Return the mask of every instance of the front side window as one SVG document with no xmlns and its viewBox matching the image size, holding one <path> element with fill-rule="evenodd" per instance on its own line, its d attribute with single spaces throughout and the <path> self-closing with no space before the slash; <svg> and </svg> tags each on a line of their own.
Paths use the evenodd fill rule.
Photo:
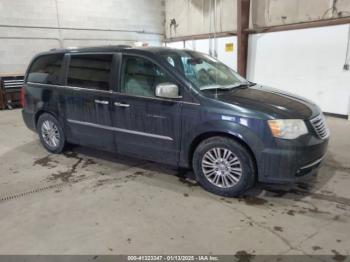
<svg viewBox="0 0 350 262">
<path fill-rule="evenodd" d="M 170 78 L 157 65 L 150 61 L 140 57 L 128 56 L 123 59 L 122 71 L 123 73 L 121 89 L 121 92 L 137 96 L 151 97 L 155 97 L 155 90 L 157 85 L 161 83 L 166 83 L 171 82 Z"/>
<path fill-rule="evenodd" d="M 90 89 L 102 90 L 107 91 L 111 89 L 110 84 L 113 55 L 108 55 L 91 54 L 87 55 L 72 55 L 70 61 L 67 81 L 67 85 L 76 87 L 80 87 Z"/>
<path fill-rule="evenodd" d="M 35 60 L 30 68 L 27 79 L 28 82 L 47 84 L 52 84 L 56 85 L 60 83 L 59 82 L 64 54 L 54 54 L 50 55 L 45 55 L 40 57 Z"/>
<path fill-rule="evenodd" d="M 221 89 L 230 89 L 249 82 L 224 64 L 213 58 L 207 55 L 192 51 L 184 50 L 172 50 L 163 52 L 160 55 L 172 66 L 178 70 L 192 83 L 194 87 L 200 90 Z"/>
</svg>

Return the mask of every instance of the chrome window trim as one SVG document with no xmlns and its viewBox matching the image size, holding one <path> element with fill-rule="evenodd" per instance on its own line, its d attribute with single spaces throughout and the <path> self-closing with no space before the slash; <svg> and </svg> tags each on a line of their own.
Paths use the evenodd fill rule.
<svg viewBox="0 0 350 262">
<path fill-rule="evenodd" d="M 31 82 L 27 82 L 28 84 L 32 84 L 42 86 L 48 86 L 62 88 L 66 88 L 74 90 L 81 90 L 91 92 L 98 92 L 106 94 L 112 94 L 113 92 L 112 90 L 106 91 L 107 90 L 102 90 L 87 88 L 71 86 L 63 85 L 47 84 Z"/>
<path fill-rule="evenodd" d="M 138 98 L 149 99 L 162 101 L 173 102 L 186 104 L 199 105 L 200 105 L 199 103 L 195 103 L 191 102 L 183 101 L 168 99 L 161 98 L 157 97 L 151 97 L 143 96 L 133 95 L 125 93 L 120 92 L 112 91 L 113 94 L 116 94 L 124 96 L 134 98 L 132 97 Z"/>
<path fill-rule="evenodd" d="M 199 106 L 201 104 L 197 103 L 184 101 L 180 101 L 155 97 L 151 97 L 141 96 L 132 95 L 114 91 L 112 90 L 107 91 L 103 90 L 93 89 L 72 86 L 62 85 L 47 84 L 31 82 L 26 82 L 27 84 L 31 84 L 45 86 L 49 86 L 62 88 L 66 88 L 74 90 L 81 90 L 93 92 L 98 92 L 106 94 L 114 94 L 132 97 L 140 98 L 157 100 L 162 101 L 173 102 Z"/>
<path fill-rule="evenodd" d="M 83 125 L 92 127 L 99 128 L 112 131 L 120 132 L 138 135 L 155 138 L 171 141 L 173 141 L 173 139 L 171 137 L 160 135 L 149 133 L 138 131 L 120 128 L 92 123 L 88 122 L 75 120 L 71 119 L 67 119 L 68 122 L 70 123 Z"/>
</svg>

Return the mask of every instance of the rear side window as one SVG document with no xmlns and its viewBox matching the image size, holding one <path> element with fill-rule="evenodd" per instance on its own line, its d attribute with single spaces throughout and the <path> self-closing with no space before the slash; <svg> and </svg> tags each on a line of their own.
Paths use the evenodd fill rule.
<svg viewBox="0 0 350 262">
<path fill-rule="evenodd" d="M 67 85 L 76 87 L 80 87 L 89 89 L 106 90 L 106 91 L 111 89 L 110 84 L 113 55 L 72 55 L 71 57 L 67 81 Z"/>
<path fill-rule="evenodd" d="M 38 58 L 35 60 L 30 68 L 27 79 L 28 82 L 48 84 L 55 84 L 55 85 L 59 84 L 60 75 L 61 71 L 64 54 L 51 54 L 53 55 L 48 55 L 42 56 Z"/>
</svg>

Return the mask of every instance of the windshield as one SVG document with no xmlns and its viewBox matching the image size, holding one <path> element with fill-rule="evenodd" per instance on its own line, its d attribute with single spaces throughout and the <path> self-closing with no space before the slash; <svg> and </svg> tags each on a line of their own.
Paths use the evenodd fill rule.
<svg viewBox="0 0 350 262">
<path fill-rule="evenodd" d="M 250 83 L 227 66 L 208 55 L 192 51 L 184 50 L 172 50 L 161 53 L 161 56 L 170 64 L 177 69 L 199 90 L 220 89 L 229 89 L 244 85 L 249 85 Z"/>
</svg>

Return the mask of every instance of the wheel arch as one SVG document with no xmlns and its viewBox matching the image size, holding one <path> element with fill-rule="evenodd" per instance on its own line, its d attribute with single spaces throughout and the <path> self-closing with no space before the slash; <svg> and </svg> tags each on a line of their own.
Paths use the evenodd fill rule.
<svg viewBox="0 0 350 262">
<path fill-rule="evenodd" d="M 34 123 L 36 128 L 37 126 L 37 124 L 40 116 L 46 113 L 47 114 L 49 114 L 58 120 L 56 115 L 50 111 L 45 109 L 41 109 L 35 113 L 34 118 Z"/>
<path fill-rule="evenodd" d="M 224 132 L 220 132 L 214 131 L 216 132 L 206 132 L 199 135 L 193 140 L 190 146 L 188 154 L 188 160 L 189 166 L 193 167 L 192 166 L 192 161 L 195 150 L 201 142 L 212 137 L 219 136 L 229 138 L 235 141 L 245 148 L 248 151 L 252 158 L 254 165 L 256 178 L 258 175 L 257 160 L 253 151 L 249 145 L 242 139 L 232 134 Z"/>
</svg>

